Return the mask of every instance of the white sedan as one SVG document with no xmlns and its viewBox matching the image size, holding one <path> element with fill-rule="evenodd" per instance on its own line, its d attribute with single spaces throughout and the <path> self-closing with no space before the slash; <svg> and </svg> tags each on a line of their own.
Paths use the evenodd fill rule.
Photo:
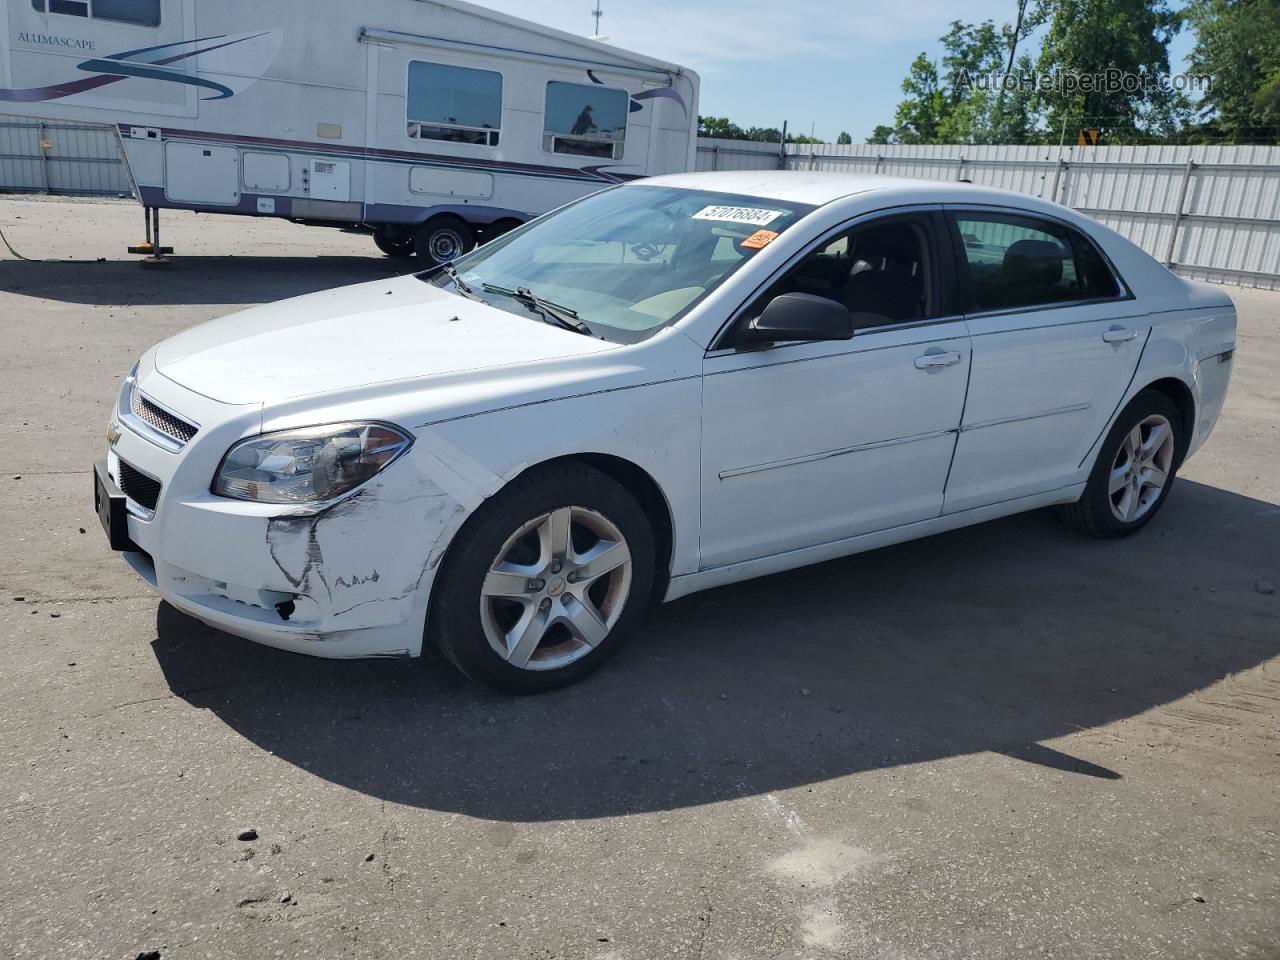
<svg viewBox="0 0 1280 960">
<path fill-rule="evenodd" d="M 173 606 L 221 630 L 280 648 L 328 657 L 415 656 L 431 641 L 470 677 L 506 691 L 542 691 L 582 677 L 607 658 L 652 602 L 1050 505 L 1083 531 L 1107 538 L 1136 532 L 1161 508 L 1181 463 L 1205 441 L 1223 406 L 1235 343 L 1235 310 L 1223 291 L 1181 279 L 1114 232 L 1060 205 L 970 185 L 796 172 L 743 172 L 668 176 L 610 189 L 568 205 L 431 272 L 332 290 L 253 309 L 196 327 L 150 349 L 126 380 L 110 425 L 108 455 L 95 472 L 95 500 L 111 543 Z"/>
</svg>

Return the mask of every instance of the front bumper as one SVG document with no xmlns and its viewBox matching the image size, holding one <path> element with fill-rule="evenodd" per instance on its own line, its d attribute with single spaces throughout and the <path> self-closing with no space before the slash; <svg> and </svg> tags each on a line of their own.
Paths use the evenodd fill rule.
<svg viewBox="0 0 1280 960">
<path fill-rule="evenodd" d="M 161 482 L 154 510 L 130 500 L 126 514 L 129 548 L 121 556 L 173 606 L 219 630 L 282 649 L 325 657 L 416 656 L 421 652 L 430 587 L 445 543 L 461 521 L 462 507 L 422 473 L 411 451 L 348 498 L 322 511 L 236 501 L 211 495 L 208 488 L 221 457 L 233 442 L 257 433 L 261 414 L 256 408 L 228 407 L 193 394 L 153 372 L 140 382 L 144 391 L 172 408 L 199 418 L 201 432 L 178 451 L 167 450 L 126 426 L 113 423 L 105 471 L 118 486 L 121 461 Z"/>
</svg>

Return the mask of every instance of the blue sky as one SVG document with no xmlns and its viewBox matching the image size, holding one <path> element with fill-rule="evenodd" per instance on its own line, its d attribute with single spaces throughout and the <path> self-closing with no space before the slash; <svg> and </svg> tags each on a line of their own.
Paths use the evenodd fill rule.
<svg viewBox="0 0 1280 960">
<path fill-rule="evenodd" d="M 601 31 L 613 44 L 692 67 L 702 76 L 700 114 L 726 116 L 743 126 L 779 126 L 786 119 L 792 130 L 832 140 L 845 129 L 860 143 L 878 123 L 891 123 L 908 65 L 922 49 L 937 57 L 940 37 L 953 21 L 1012 20 L 1015 0 L 878 0 L 789 0 L 602 0 Z M 591 34 L 593 0 L 541 0 L 536 4 L 511 0 L 479 0 L 483 5 L 581 35 Z M 1171 51 L 1175 71 L 1192 44 L 1185 34 L 1176 39 Z"/>
</svg>

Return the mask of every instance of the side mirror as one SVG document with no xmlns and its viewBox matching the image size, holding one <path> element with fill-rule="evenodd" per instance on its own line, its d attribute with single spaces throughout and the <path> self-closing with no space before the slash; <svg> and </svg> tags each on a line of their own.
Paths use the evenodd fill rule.
<svg viewBox="0 0 1280 960">
<path fill-rule="evenodd" d="M 735 346 L 756 345 L 781 342 L 842 340 L 853 337 L 853 327 L 851 315 L 843 305 L 831 299 L 810 294 L 794 292 L 776 296 L 760 314 L 739 330 L 734 340 Z"/>
</svg>

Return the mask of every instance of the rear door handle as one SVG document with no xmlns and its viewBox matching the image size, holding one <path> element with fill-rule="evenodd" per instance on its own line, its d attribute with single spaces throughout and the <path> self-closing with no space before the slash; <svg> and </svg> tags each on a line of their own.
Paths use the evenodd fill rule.
<svg viewBox="0 0 1280 960">
<path fill-rule="evenodd" d="M 1102 338 L 1105 342 L 1112 343 L 1118 343 L 1133 340 L 1138 336 L 1137 331 L 1118 326 L 1113 326 L 1102 334 Z"/>
<path fill-rule="evenodd" d="M 961 358 L 960 352 L 946 352 L 927 353 L 914 359 L 914 364 L 917 369 L 925 370 L 953 365 L 960 362 Z"/>
</svg>

